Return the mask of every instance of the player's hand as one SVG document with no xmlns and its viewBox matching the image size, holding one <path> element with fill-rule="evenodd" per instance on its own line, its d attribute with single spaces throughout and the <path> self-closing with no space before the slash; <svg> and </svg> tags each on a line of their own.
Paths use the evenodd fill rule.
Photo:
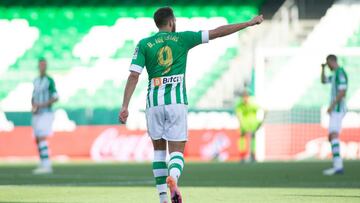
<svg viewBox="0 0 360 203">
<path fill-rule="evenodd" d="M 331 113 L 333 109 L 331 105 L 327 110 L 327 113 L 330 114 L 331 114 Z"/>
<path fill-rule="evenodd" d="M 31 112 L 34 114 L 36 114 L 39 108 L 40 107 L 36 104 L 33 104 L 32 107 Z"/>
<path fill-rule="evenodd" d="M 260 24 L 264 21 L 263 16 L 264 15 L 260 15 L 255 17 L 251 20 L 249 21 L 251 22 L 249 22 L 251 26 L 255 25 Z"/>
<path fill-rule="evenodd" d="M 323 70 L 326 66 L 326 64 L 324 63 L 322 64 L 321 65 L 321 66 Z"/>
<path fill-rule="evenodd" d="M 122 108 L 119 113 L 119 122 L 123 124 L 125 124 L 127 120 L 129 113 L 127 108 Z"/>
</svg>

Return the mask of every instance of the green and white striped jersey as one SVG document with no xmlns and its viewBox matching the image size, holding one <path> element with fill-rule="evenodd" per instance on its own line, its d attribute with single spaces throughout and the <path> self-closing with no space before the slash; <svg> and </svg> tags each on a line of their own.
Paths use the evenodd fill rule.
<svg viewBox="0 0 360 203">
<path fill-rule="evenodd" d="M 149 77 L 147 99 L 147 108 L 156 106 L 174 104 L 188 104 L 186 90 L 186 84 L 185 79 L 187 56 L 189 50 L 194 47 L 202 43 L 207 43 L 209 40 L 209 35 L 208 31 L 193 32 L 189 31 L 185 32 L 159 32 L 152 36 L 141 40 L 136 47 L 130 67 L 130 71 L 141 73 L 145 66 Z"/>
<path fill-rule="evenodd" d="M 57 90 L 56 89 L 54 80 L 50 77 L 46 75 L 47 76 L 39 77 L 35 78 L 33 82 L 34 89 L 33 90 L 32 98 L 32 102 L 36 104 L 42 104 L 49 101 L 52 98 L 58 98 Z M 47 107 L 43 107 L 38 110 L 39 113 L 44 112 L 51 111 L 51 106 Z"/>
<path fill-rule="evenodd" d="M 338 67 L 334 72 L 333 70 L 333 75 L 328 77 L 327 82 L 330 83 L 331 83 L 331 92 L 330 99 L 331 97 L 330 104 L 335 100 L 339 90 L 347 90 L 348 83 L 348 79 L 347 75 L 345 71 L 342 67 Z M 334 112 L 346 112 L 346 101 L 345 96 L 335 107 L 333 111 Z"/>
</svg>

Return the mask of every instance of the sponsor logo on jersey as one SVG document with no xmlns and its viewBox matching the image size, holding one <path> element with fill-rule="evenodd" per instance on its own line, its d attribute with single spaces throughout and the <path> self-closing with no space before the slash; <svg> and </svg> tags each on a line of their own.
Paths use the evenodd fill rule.
<svg viewBox="0 0 360 203">
<path fill-rule="evenodd" d="M 153 79 L 153 85 L 154 87 L 158 87 L 162 85 L 171 84 L 181 83 L 183 80 L 184 75 L 182 74 L 180 75 L 175 75 L 171 76 L 159 77 Z"/>
</svg>

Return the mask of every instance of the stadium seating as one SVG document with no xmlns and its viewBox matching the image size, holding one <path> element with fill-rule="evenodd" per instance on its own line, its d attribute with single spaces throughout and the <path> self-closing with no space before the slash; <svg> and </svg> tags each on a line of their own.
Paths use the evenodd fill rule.
<svg viewBox="0 0 360 203">
<path fill-rule="evenodd" d="M 348 100 L 352 100 L 359 88 L 358 77 L 356 73 L 358 70 L 356 55 L 354 51 L 352 56 L 341 50 L 345 47 L 357 47 L 358 30 L 360 21 L 359 11 L 360 7 L 357 3 L 353 5 L 349 4 L 336 3 L 330 7 L 306 38 L 299 48 L 293 50 L 291 49 L 283 55 L 290 55 L 289 60 L 282 65 L 271 67 L 267 67 L 267 58 L 264 59 L 264 70 L 265 74 L 263 90 L 261 95 L 262 101 L 269 109 L 288 110 L 293 108 L 308 107 L 313 107 L 318 108 L 322 106 L 327 106 L 329 102 L 329 87 L 322 86 L 320 82 L 320 64 L 324 62 L 326 55 L 333 52 L 334 54 L 338 55 L 340 59 L 339 63 L 347 70 L 350 82 L 347 96 Z M 333 33 L 333 24 L 339 24 L 338 31 Z M 341 24 L 346 21 L 352 21 L 348 24 Z M 296 50 L 293 55 L 289 54 Z M 274 70 L 266 70 L 269 68 Z M 340 20 L 339 16 L 343 17 Z"/>
<path fill-rule="evenodd" d="M 358 73 L 360 65 L 360 60 L 358 56 L 351 56 L 339 55 L 339 61 L 340 65 L 344 67 L 347 73 L 349 81 L 349 89 L 347 93 L 347 98 L 349 102 L 348 106 L 351 108 L 357 108 L 360 106 L 351 100 L 358 98 L 357 94 L 359 94 L 360 86 Z M 325 106 L 329 104 L 329 99 L 325 100 L 326 99 L 318 99 L 321 98 L 330 98 L 329 91 L 330 93 L 330 85 L 325 86 L 320 83 L 320 76 L 314 82 L 309 89 L 312 91 L 307 91 L 298 101 L 294 107 L 318 107 Z M 347 41 L 346 46 L 350 48 L 356 47 L 360 47 L 360 25 L 359 28 Z"/>
<path fill-rule="evenodd" d="M 18 95 L 26 90 L 18 85 L 24 83 L 30 84 L 36 75 L 37 59 L 44 56 L 48 61 L 50 74 L 55 78 L 61 98 L 58 106 L 66 109 L 87 108 L 118 108 L 121 102 L 121 95 L 125 85 L 124 81 L 128 74 L 127 69 L 134 49 L 139 39 L 157 31 L 151 19 L 155 7 L 77 7 L 73 6 L 63 7 L 29 7 L 13 6 L 11 7 L 0 7 L 0 26 L 5 26 L 13 29 L 10 33 L 21 33 L 23 37 L 21 46 L 16 46 L 12 55 L 12 60 L 5 64 L 0 64 L 0 102 L 10 104 L 17 99 L 25 100 L 29 98 L 15 98 L 10 95 Z M 194 51 L 188 61 L 188 70 L 192 75 L 187 82 L 188 89 L 190 93 L 190 105 L 194 106 L 201 97 L 212 85 L 228 67 L 228 61 L 236 57 L 236 37 L 213 41 L 213 45 L 218 49 L 208 49 L 204 47 Z M 229 22 L 246 20 L 257 13 L 257 6 L 245 6 L 229 5 L 215 8 L 214 6 L 194 7 L 175 6 L 175 13 L 178 17 L 178 30 L 189 29 L 193 30 L 206 29 Z M 140 96 L 144 94 L 143 88 L 137 88 L 135 95 L 135 100 L 145 100 Z M 205 50 L 212 60 L 198 60 Z M 27 111 L 29 106 L 25 105 L 15 107 L 20 111 Z M 142 77 L 141 86 L 146 88 L 146 79 Z M 6 39 L 0 35 L 0 41 Z M 20 93 L 11 94 L 14 90 Z M 78 82 L 80 77 L 83 82 Z M 199 79 L 203 82 L 198 84 Z"/>
</svg>

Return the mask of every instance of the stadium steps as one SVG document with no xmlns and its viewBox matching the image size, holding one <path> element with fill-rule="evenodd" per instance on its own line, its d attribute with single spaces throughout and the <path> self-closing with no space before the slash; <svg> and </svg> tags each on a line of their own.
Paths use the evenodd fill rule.
<svg viewBox="0 0 360 203">
<path fill-rule="evenodd" d="M 328 53 L 329 50 L 335 50 L 340 47 L 345 46 L 348 38 L 352 35 L 360 22 L 359 9 L 358 5 L 336 3 L 331 7 L 329 9 L 326 14 L 315 27 L 301 46 L 299 52 L 285 64 L 286 69 L 284 69 L 275 76 L 272 83 L 266 85 L 264 95 L 262 95 L 263 100 L 268 106 L 268 108 L 279 109 L 291 109 L 305 93 L 312 90 L 310 88 L 314 81 L 318 81 L 319 67 Z M 337 32 L 333 32 L 332 24 L 337 24 L 340 26 Z M 346 25 L 339 22 L 349 21 L 352 22 Z"/>
</svg>

